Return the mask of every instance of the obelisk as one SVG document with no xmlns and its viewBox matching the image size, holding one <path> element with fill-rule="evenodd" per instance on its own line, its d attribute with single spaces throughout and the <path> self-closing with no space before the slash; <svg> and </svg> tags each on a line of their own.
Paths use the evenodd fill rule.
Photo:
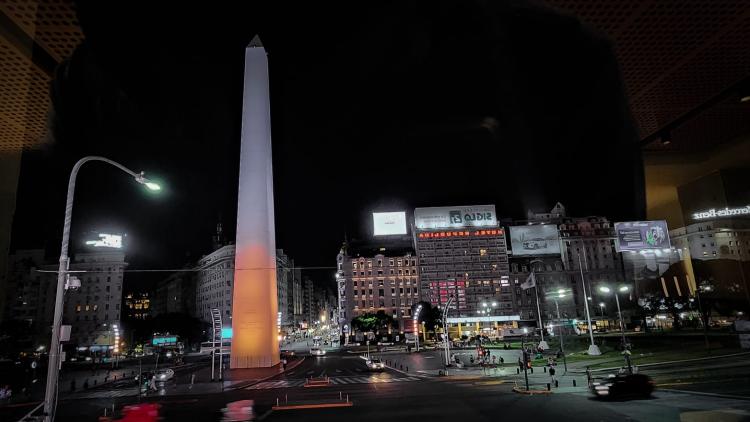
<svg viewBox="0 0 750 422">
<path fill-rule="evenodd" d="M 273 180 L 268 66 L 266 52 L 257 34 L 245 50 L 245 62 L 243 108 L 241 138 L 235 263 L 232 314 L 232 329 L 233 333 L 230 362 L 230 368 L 249 368 L 274 366 L 279 362 L 275 240 Z"/>
</svg>

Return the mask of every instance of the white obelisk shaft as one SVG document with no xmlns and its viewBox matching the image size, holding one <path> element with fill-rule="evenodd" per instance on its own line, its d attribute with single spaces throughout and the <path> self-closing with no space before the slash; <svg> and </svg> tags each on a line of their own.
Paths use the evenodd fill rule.
<svg viewBox="0 0 750 422">
<path fill-rule="evenodd" d="M 271 132 L 268 67 L 266 52 L 256 35 L 245 51 L 244 91 L 240 159 L 240 167 L 232 319 L 233 336 L 231 350 L 230 368 L 247 368 L 272 366 L 279 363 L 275 239 Z"/>
</svg>

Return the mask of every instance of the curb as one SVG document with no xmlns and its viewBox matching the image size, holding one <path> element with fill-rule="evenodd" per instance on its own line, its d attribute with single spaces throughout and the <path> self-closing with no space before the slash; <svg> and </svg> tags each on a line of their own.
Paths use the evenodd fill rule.
<svg viewBox="0 0 750 422">
<path fill-rule="evenodd" d="M 693 395 L 699 395 L 711 397 L 725 398 L 727 399 L 744 400 L 749 401 L 750 397 L 744 396 L 732 395 L 716 393 L 703 392 L 683 390 L 670 389 L 658 388 L 659 389 L 654 391 L 662 391 L 674 393 Z"/>
<path fill-rule="evenodd" d="M 517 387 L 513 387 L 513 391 L 520 394 L 529 395 L 549 395 L 553 393 L 551 391 L 543 390 L 527 390 L 521 389 Z"/>
<path fill-rule="evenodd" d="M 672 361 L 650 363 L 638 365 L 637 364 L 638 368 L 645 368 L 663 366 L 682 363 L 691 362 L 695 362 L 709 360 L 713 360 L 717 358 L 726 358 L 730 357 L 750 355 L 750 352 L 740 352 L 736 353 L 724 355 L 719 355 L 707 357 Z M 622 365 L 617 367 L 603 368 L 592 369 L 591 372 L 600 372 L 609 371 L 621 369 Z M 585 372 L 573 371 L 568 372 L 575 372 L 585 374 Z"/>
</svg>

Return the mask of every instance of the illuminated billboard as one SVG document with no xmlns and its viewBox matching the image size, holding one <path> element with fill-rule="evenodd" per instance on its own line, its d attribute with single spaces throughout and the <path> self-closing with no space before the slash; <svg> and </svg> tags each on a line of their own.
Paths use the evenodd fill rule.
<svg viewBox="0 0 750 422">
<path fill-rule="evenodd" d="M 671 247 L 667 224 L 665 220 L 658 220 L 656 221 L 622 222 L 615 223 L 616 241 L 616 248 L 617 252 L 626 251 L 636 251 L 652 249 L 666 249 Z"/>
<path fill-rule="evenodd" d="M 122 248 L 122 235 L 107 234 L 101 233 L 103 234 L 98 234 L 98 239 L 94 240 L 85 241 L 85 245 L 97 248 L 103 247 L 108 248 L 114 248 L 118 249 Z"/>
<path fill-rule="evenodd" d="M 376 212 L 372 214 L 373 218 L 374 236 L 396 235 L 403 235 L 407 234 L 406 213 L 402 211 L 398 212 Z"/>
<path fill-rule="evenodd" d="M 559 234 L 556 225 L 546 224 L 548 225 L 536 225 L 514 226 L 510 226 L 510 239 L 513 256 L 520 256 L 527 255 L 531 256 L 542 255 L 558 255 L 561 253 L 560 248 Z"/>
<path fill-rule="evenodd" d="M 498 224 L 494 205 L 477 205 L 473 206 L 435 207 L 415 209 L 415 227 L 419 230 L 428 230 L 471 227 L 497 227 Z"/>
</svg>

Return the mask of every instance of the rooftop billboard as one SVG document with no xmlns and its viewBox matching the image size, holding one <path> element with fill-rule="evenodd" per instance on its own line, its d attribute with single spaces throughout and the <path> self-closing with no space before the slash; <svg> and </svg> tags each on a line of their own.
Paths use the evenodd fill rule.
<svg viewBox="0 0 750 422">
<path fill-rule="evenodd" d="M 665 249 L 671 247 L 667 224 L 665 220 L 659 220 L 655 221 L 621 222 L 616 222 L 614 226 L 616 234 L 616 248 L 617 252 L 626 251 L 638 251 L 650 249 Z"/>
<path fill-rule="evenodd" d="M 471 227 L 497 227 L 498 223 L 494 205 L 474 205 L 472 206 L 435 207 L 415 209 L 415 226 L 417 230 L 424 230 L 447 229 Z"/>
<path fill-rule="evenodd" d="M 548 225 L 536 225 L 510 226 L 510 239 L 513 256 L 518 256 L 527 255 L 531 256 L 542 255 L 558 255 L 561 253 L 560 248 L 559 234 L 556 225 L 546 224 Z"/>
<path fill-rule="evenodd" d="M 398 212 L 376 212 L 372 213 L 373 217 L 373 224 L 374 230 L 373 232 L 375 236 L 396 235 L 403 235 L 407 234 L 406 214 L 403 210 Z"/>
</svg>

